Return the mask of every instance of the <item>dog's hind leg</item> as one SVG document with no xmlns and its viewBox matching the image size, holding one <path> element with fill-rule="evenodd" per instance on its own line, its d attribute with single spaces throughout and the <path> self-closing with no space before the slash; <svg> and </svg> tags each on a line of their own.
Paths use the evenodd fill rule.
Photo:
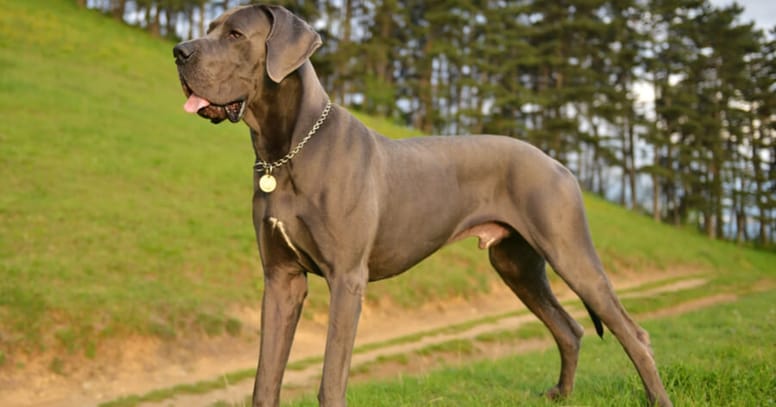
<svg viewBox="0 0 776 407">
<path fill-rule="evenodd" d="M 606 275 L 593 245 L 586 219 L 581 195 L 575 180 L 570 176 L 553 180 L 554 187 L 551 193 L 535 194 L 529 203 L 532 226 L 530 235 L 537 248 L 551 265 L 555 271 L 583 301 L 593 313 L 597 315 L 616 337 L 633 363 L 641 378 L 651 405 L 668 406 L 672 405 L 659 376 L 647 332 L 631 319 L 617 297 Z"/>
<path fill-rule="evenodd" d="M 599 260 L 594 253 L 585 255 L 582 251 L 565 250 L 555 259 L 549 260 L 554 269 L 589 308 L 593 312 L 598 315 L 603 322 L 619 341 L 636 368 L 644 386 L 650 405 L 668 406 L 672 405 L 659 376 L 652 350 L 648 333 L 635 322 L 628 314 L 614 292 L 612 287 L 602 270 Z"/>
<path fill-rule="evenodd" d="M 510 236 L 490 248 L 489 255 L 491 263 L 505 282 L 519 298 L 545 325 L 551 332 L 557 344 L 561 358 L 561 370 L 557 385 L 548 390 L 546 394 L 549 398 L 556 399 L 566 396 L 572 391 L 583 329 L 562 307 L 551 290 L 546 276 L 544 259 L 532 248 L 520 234 L 513 232 Z"/>
</svg>

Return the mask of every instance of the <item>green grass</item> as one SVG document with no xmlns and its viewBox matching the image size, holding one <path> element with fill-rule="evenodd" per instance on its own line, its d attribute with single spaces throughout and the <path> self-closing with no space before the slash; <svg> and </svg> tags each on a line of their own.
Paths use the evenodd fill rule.
<svg viewBox="0 0 776 407">
<path fill-rule="evenodd" d="M 676 406 L 761 406 L 776 405 L 776 346 L 776 292 L 769 291 L 750 295 L 737 302 L 643 324 L 652 334 L 652 339 L 662 378 Z M 441 370 L 425 375 L 352 386 L 348 394 L 349 405 L 356 406 L 558 406 L 538 396 L 553 384 L 559 367 L 557 352 L 554 347 L 546 351 Z M 608 336 L 603 341 L 591 336 L 584 340 L 574 394 L 559 405 L 645 406 L 643 390 L 634 368 L 614 338 Z M 298 406 L 317 405 L 311 397 L 289 405 Z"/>
<path fill-rule="evenodd" d="M 239 303 L 258 307 L 262 281 L 250 218 L 252 153 L 245 125 L 214 125 L 182 112 L 183 99 L 171 54 L 172 43 L 147 37 L 144 33 L 64 1 L 46 0 L 31 2 L 0 0 L 0 158 L 0 367 L 15 366 L 14 356 L 21 352 L 34 353 L 45 349 L 60 352 L 53 369 L 67 373 L 68 356 L 99 358 L 100 343 L 129 334 L 152 335 L 171 340 L 190 335 L 236 335 L 248 331 L 228 311 Z M 594 236 L 609 269 L 651 270 L 687 264 L 733 276 L 738 271 L 774 270 L 774 254 L 740 249 L 657 224 L 597 199 L 587 198 Z M 387 300 L 400 306 L 412 307 L 424 302 L 485 292 L 497 279 L 474 242 L 468 241 L 448 247 L 404 276 L 372 285 L 367 292 L 367 301 Z M 324 282 L 313 277 L 305 313 L 321 312 L 329 301 Z M 420 134 L 392 123 L 358 114 L 361 119 L 387 136 L 406 137 Z M 746 273 L 741 285 L 755 282 L 758 274 Z"/>
<path fill-rule="evenodd" d="M 240 332 L 239 322 L 225 314 L 232 303 L 259 303 L 261 276 L 250 217 L 252 152 L 245 125 L 213 126 L 182 111 L 184 101 L 171 55 L 172 43 L 150 38 L 140 31 L 63 1 L 25 2 L 0 0 L 0 25 L 0 119 L 4 124 L 0 131 L 0 276 L 0 322 L 4 333 L 0 339 L 0 351 L 64 348 L 68 353 L 89 352 L 100 340 L 128 333 L 150 334 L 172 339 L 191 329 L 208 335 Z M 384 131 L 400 135 L 414 134 L 408 129 L 373 119 Z"/>
<path fill-rule="evenodd" d="M 471 340 L 453 339 L 434 343 L 403 353 L 381 356 L 374 360 L 354 366 L 351 370 L 351 376 L 358 380 L 364 380 L 393 364 L 405 367 L 417 358 L 427 359 L 435 367 L 458 364 L 490 358 L 487 349 L 495 345 L 517 349 L 529 339 L 546 341 L 548 349 L 553 342 L 550 333 L 537 319 L 522 324 L 518 329 L 498 330 L 480 334 Z M 623 303 L 637 320 L 641 320 L 644 314 L 673 308 L 700 298 L 709 298 L 724 294 L 745 297 L 773 285 L 774 278 L 765 278 L 760 284 L 743 286 L 737 281 L 722 278 L 709 281 L 698 287 L 666 292 L 649 297 L 626 298 Z M 436 336 L 461 334 L 478 326 L 495 323 L 503 319 L 528 314 L 528 310 L 523 309 L 476 319 L 461 323 L 360 346 L 353 351 L 355 355 L 399 345 L 415 343 L 422 339 Z M 160 389 L 141 395 L 132 395 L 102 404 L 103 407 L 130 407 L 149 400 L 161 401 L 182 394 L 195 394 L 226 387 L 226 382 L 219 377 L 208 381 L 202 381 L 194 384 Z M 639 292 L 672 285 L 678 279 L 668 278 L 639 285 L 623 292 Z M 322 363 L 322 357 L 315 356 L 290 363 L 286 370 L 303 370 Z M 256 369 L 247 369 L 229 373 L 230 383 L 253 378 Z M 583 305 L 577 298 L 563 301 L 564 308 L 573 314 L 583 310 Z M 585 325 L 587 332 L 592 332 L 593 327 L 589 319 L 585 315 L 578 320 Z M 749 280 L 748 274 L 761 275 L 757 272 L 737 273 L 738 279 Z M 611 333 L 606 333 L 607 340 L 612 340 Z M 231 405 L 228 403 L 219 403 L 216 405 Z"/>
<path fill-rule="evenodd" d="M 549 331 L 540 321 L 536 320 L 522 325 L 519 329 L 515 330 L 486 333 L 479 335 L 475 338 L 476 341 L 485 343 L 498 342 L 510 342 L 518 340 L 535 339 L 547 339 L 552 337 Z"/>
<path fill-rule="evenodd" d="M 255 376 L 255 370 L 244 370 L 227 374 L 215 380 L 200 381 L 192 384 L 183 384 L 172 387 L 158 389 L 140 396 L 135 395 L 123 397 L 118 399 L 100 404 L 100 407 L 129 407 L 136 406 L 142 403 L 154 403 L 162 402 L 176 396 L 184 394 L 192 395 L 205 394 L 214 390 L 227 388 L 231 384 Z"/>
<path fill-rule="evenodd" d="M 694 231 L 656 223 L 649 217 L 636 215 L 613 204 L 591 196 L 585 196 L 585 203 L 593 237 L 598 251 L 608 271 L 615 272 L 619 269 L 641 270 L 652 269 L 670 269 L 682 265 L 691 265 L 706 271 L 734 271 L 738 269 L 746 271 L 752 270 L 769 271 L 771 276 L 776 274 L 776 251 L 759 251 L 741 247 L 727 242 L 712 240 Z"/>
<path fill-rule="evenodd" d="M 203 321 L 228 321 L 223 314 L 228 302 L 255 299 L 259 279 L 252 228 L 244 219 L 249 217 L 251 154 L 245 131 L 235 126 L 213 127 L 184 115 L 169 43 L 152 39 L 131 28 L 121 26 L 93 12 L 78 10 L 68 2 L 50 1 L 45 5 L 2 1 L 0 20 L 0 90 L 0 120 L 5 124 L 0 132 L 0 191 L 0 240 L 0 323 L 12 330 L 0 346 L 31 345 L 41 348 L 47 345 L 43 332 L 73 331 L 62 344 L 69 348 L 127 332 L 153 333 L 173 337 L 195 317 Z"/>
</svg>

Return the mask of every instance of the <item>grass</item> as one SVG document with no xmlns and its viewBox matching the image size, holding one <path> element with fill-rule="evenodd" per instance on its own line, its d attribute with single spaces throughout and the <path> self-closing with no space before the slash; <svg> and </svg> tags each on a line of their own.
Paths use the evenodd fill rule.
<svg viewBox="0 0 776 407">
<path fill-rule="evenodd" d="M 211 391 L 228 387 L 232 383 L 254 377 L 255 375 L 255 370 L 244 370 L 227 374 L 214 380 L 200 381 L 195 383 L 178 385 L 173 387 L 158 389 L 140 396 L 135 395 L 123 397 L 118 399 L 100 404 L 100 407 L 129 407 L 136 406 L 142 403 L 155 403 L 162 402 L 178 395 L 186 394 L 190 395 L 195 394 L 205 394 Z"/>
<path fill-rule="evenodd" d="M 0 327 L 0 351 L 9 356 L 20 350 L 64 349 L 68 354 L 89 353 L 103 340 L 131 332 L 173 338 L 192 331 L 209 335 L 240 332 L 239 322 L 226 314 L 234 303 L 258 303 L 262 280 L 250 217 L 252 153 L 245 125 L 213 126 L 182 111 L 183 99 L 171 55 L 172 43 L 148 37 L 140 31 L 63 1 L 24 2 L 0 0 L 0 93 L 0 119 L 5 125 L 0 128 L 0 268 Z M 409 129 L 372 119 L 384 132 L 412 135 Z"/>
<path fill-rule="evenodd" d="M 551 338 L 551 334 L 548 330 L 540 321 L 537 320 L 532 322 L 524 324 L 517 330 L 494 332 L 479 335 L 475 338 L 477 342 L 490 343 L 497 342 L 514 342 L 517 340 Z"/>
<path fill-rule="evenodd" d="M 10 192 L 0 197 L 1 270 L 0 295 L 0 321 L 15 334 L 3 341 L 39 348 L 46 346 L 42 331 L 54 327 L 76 333 L 65 345 L 112 336 L 128 331 L 175 336 L 185 323 L 183 315 L 221 315 L 226 304 L 217 297 L 247 300 L 256 294 L 229 288 L 238 283 L 256 286 L 255 257 L 250 255 L 252 230 L 237 218 L 248 211 L 251 184 L 233 176 L 252 160 L 233 128 L 205 128 L 202 123 L 190 121 L 180 111 L 182 96 L 176 94 L 175 76 L 168 43 L 151 39 L 134 30 L 114 23 L 95 13 L 78 10 L 67 2 L 52 1 L 45 5 L 20 2 L 3 2 L 4 13 L 0 17 L 0 59 L 4 67 L 0 83 L 4 96 L 0 101 L 0 121 L 11 124 L 0 129 L 0 189 Z"/>
<path fill-rule="evenodd" d="M 664 383 L 675 404 L 685 406 L 764 406 L 776 404 L 773 390 L 776 385 L 776 349 L 773 344 L 776 339 L 776 291 L 749 294 L 738 302 L 717 306 L 680 316 L 644 323 L 645 327 L 652 333 L 652 339 Z M 351 386 L 348 395 L 349 404 L 355 406 L 556 406 L 538 395 L 554 383 L 559 365 L 556 349 L 545 351 L 440 370 L 424 375 Z M 609 336 L 602 341 L 591 336 L 584 340 L 575 390 L 571 397 L 563 401 L 560 405 L 644 406 L 644 396 L 641 384 L 632 365 L 613 338 Z M 296 407 L 318 405 L 310 397 L 288 405 Z"/>
<path fill-rule="evenodd" d="M 363 381 L 393 366 L 402 371 L 413 361 L 425 358 L 424 366 L 436 367 L 461 364 L 491 358 L 488 349 L 496 346 L 518 349 L 528 340 L 544 341 L 548 348 L 552 348 L 552 338 L 548 330 L 537 320 L 522 323 L 518 329 L 498 330 L 480 334 L 471 340 L 453 339 L 434 343 L 409 351 L 381 356 L 372 361 L 353 366 L 350 375 L 357 381 Z M 709 281 L 700 287 L 662 293 L 658 296 L 629 298 L 624 300 L 627 308 L 639 320 L 647 313 L 662 310 L 668 310 L 700 298 L 708 298 L 723 294 L 746 297 L 757 291 L 762 291 L 775 282 L 770 278 L 757 285 L 743 288 L 737 284 Z M 367 344 L 356 348 L 353 354 L 361 354 L 398 345 L 416 343 L 427 337 L 459 334 L 479 326 L 494 323 L 500 320 L 530 313 L 525 309 L 473 320 L 439 329 L 434 329 L 396 338 L 386 341 Z M 159 401 L 183 394 L 196 394 L 226 386 L 222 377 L 189 385 L 157 390 L 146 394 L 125 397 L 100 405 L 104 407 L 130 407 L 149 400 Z M 323 358 L 316 356 L 290 363 L 286 371 L 298 371 L 316 366 L 320 368 Z M 669 278 L 632 287 L 628 292 L 646 291 L 661 286 L 669 286 L 677 280 Z M 253 378 L 256 369 L 248 369 L 229 373 L 230 383 Z M 575 298 L 563 302 L 565 309 L 573 314 L 583 310 L 581 302 Z M 587 332 L 592 332 L 592 323 L 584 316 L 578 320 L 586 325 Z M 614 340 L 608 332 L 605 340 Z M 231 405 L 224 402 L 216 405 Z"/>
<path fill-rule="evenodd" d="M 152 335 L 171 340 L 190 335 L 238 335 L 246 331 L 228 312 L 234 305 L 250 304 L 258 308 L 262 281 L 250 218 L 252 153 L 245 125 L 214 125 L 186 114 L 171 54 L 172 43 L 148 37 L 145 33 L 64 1 L 42 0 L 36 2 L 0 1 L 0 123 L 0 258 L 0 368 L 13 367 L 16 354 L 50 351 L 58 354 L 51 369 L 66 374 L 70 357 L 99 358 L 101 343 L 130 334 Z M 594 237 L 608 268 L 641 271 L 670 268 L 678 264 L 711 269 L 730 276 L 741 270 L 746 277 L 739 284 L 753 284 L 764 270 L 774 270 L 774 254 L 743 250 L 664 226 L 589 196 L 587 202 Z M 386 301 L 404 308 L 451 297 L 466 297 L 486 292 L 497 279 L 473 240 L 449 246 L 402 277 L 376 283 L 367 290 L 367 301 Z M 305 315 L 322 311 L 328 303 L 325 283 L 313 277 Z M 408 137 L 420 134 L 392 123 L 358 114 L 360 119 L 387 136 Z"/>
</svg>

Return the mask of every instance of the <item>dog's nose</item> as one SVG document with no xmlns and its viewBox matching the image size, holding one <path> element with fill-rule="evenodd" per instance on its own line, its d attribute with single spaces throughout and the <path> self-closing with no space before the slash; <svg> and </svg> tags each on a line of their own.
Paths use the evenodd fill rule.
<svg viewBox="0 0 776 407">
<path fill-rule="evenodd" d="M 176 63 L 181 64 L 186 63 L 195 52 L 196 48 L 189 42 L 182 42 L 175 46 L 173 50 L 173 54 L 176 60 Z"/>
</svg>

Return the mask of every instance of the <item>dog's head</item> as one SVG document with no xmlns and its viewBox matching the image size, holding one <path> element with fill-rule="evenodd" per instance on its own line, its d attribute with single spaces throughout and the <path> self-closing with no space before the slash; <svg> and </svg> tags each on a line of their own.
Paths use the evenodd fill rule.
<svg viewBox="0 0 776 407">
<path fill-rule="evenodd" d="M 232 123 L 240 121 L 247 105 L 261 96 L 267 80 L 278 84 L 303 64 L 321 44 L 320 36 L 306 23 L 284 8 L 277 6 L 254 5 L 234 8 L 227 11 L 212 22 L 205 37 L 179 43 L 173 50 L 183 91 L 188 98 L 184 106 L 185 110 L 209 119 L 216 124 L 228 118 Z"/>
</svg>

